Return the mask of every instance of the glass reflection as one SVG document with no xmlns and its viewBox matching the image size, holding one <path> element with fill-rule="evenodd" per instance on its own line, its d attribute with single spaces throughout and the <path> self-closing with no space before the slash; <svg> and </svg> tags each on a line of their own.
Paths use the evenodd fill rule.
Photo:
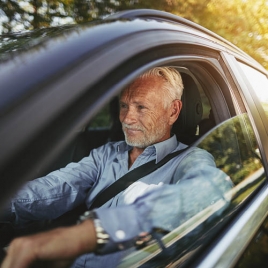
<svg viewBox="0 0 268 268">
<path fill-rule="evenodd" d="M 247 115 L 243 114 L 228 120 L 213 129 L 193 145 L 197 147 L 205 150 L 213 156 L 217 167 L 225 173 L 226 178 L 230 178 L 234 186 L 230 189 L 223 189 L 224 194 L 222 198 L 218 198 L 214 203 L 213 196 L 209 192 L 208 185 L 206 185 L 206 181 L 200 182 L 199 193 L 193 193 L 185 188 L 183 192 L 189 192 L 188 196 L 184 193 L 184 200 L 186 204 L 184 214 L 184 219 L 178 220 L 178 226 L 167 234 L 163 234 L 147 243 L 143 249 L 136 250 L 123 259 L 119 267 L 162 267 L 168 265 L 179 266 L 183 263 L 187 263 L 200 248 L 214 238 L 232 215 L 239 207 L 264 180 L 264 171 L 259 151 L 253 130 Z M 203 199 L 207 199 L 207 206 L 201 210 L 198 209 L 201 205 Z M 169 209 L 176 211 L 175 203 L 171 199 Z M 215 192 L 223 186 L 217 184 L 215 188 Z M 189 187 L 193 187 L 190 183 Z"/>
</svg>

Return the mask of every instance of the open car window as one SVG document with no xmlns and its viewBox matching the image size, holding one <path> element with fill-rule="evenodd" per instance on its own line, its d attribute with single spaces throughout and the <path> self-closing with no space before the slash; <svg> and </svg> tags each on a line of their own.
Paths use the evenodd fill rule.
<svg viewBox="0 0 268 268">
<path fill-rule="evenodd" d="M 110 100 L 88 123 L 85 127 L 77 130 L 76 136 L 62 152 L 61 154 L 48 169 L 40 173 L 37 170 L 35 178 L 46 175 L 49 172 L 65 167 L 69 162 L 77 162 L 90 154 L 91 150 L 105 144 L 110 141 L 117 141 L 124 140 L 124 136 L 119 118 L 119 94 Z M 187 68 L 177 67 L 181 74 L 185 89 L 182 96 L 182 100 L 183 106 L 178 119 L 173 126 L 172 132 L 176 135 L 179 141 L 185 144 L 190 145 L 216 125 L 211 104 L 203 88 L 196 78 Z"/>
</svg>

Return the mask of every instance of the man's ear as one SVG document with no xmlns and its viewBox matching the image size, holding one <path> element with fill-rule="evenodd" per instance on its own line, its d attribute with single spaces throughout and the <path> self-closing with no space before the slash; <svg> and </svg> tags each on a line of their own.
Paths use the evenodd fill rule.
<svg viewBox="0 0 268 268">
<path fill-rule="evenodd" d="M 171 111 L 169 120 L 169 124 L 172 125 L 173 125 L 176 120 L 177 120 L 179 115 L 182 108 L 182 101 L 177 99 L 173 101 L 171 105 Z"/>
</svg>

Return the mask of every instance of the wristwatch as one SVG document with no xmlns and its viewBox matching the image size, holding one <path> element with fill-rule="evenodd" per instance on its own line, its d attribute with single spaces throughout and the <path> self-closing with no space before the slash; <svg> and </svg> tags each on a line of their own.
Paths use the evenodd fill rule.
<svg viewBox="0 0 268 268">
<path fill-rule="evenodd" d="M 93 220 L 94 225 L 97 239 L 97 248 L 95 252 L 97 253 L 101 253 L 101 249 L 109 242 L 109 236 L 102 227 L 100 219 L 99 219 L 94 211 L 87 211 L 79 217 L 78 224 L 80 224 L 86 220 Z"/>
</svg>

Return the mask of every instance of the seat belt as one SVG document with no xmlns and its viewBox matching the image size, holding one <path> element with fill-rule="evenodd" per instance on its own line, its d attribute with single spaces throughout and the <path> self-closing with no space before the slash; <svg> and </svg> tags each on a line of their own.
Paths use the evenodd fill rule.
<svg viewBox="0 0 268 268">
<path fill-rule="evenodd" d="M 186 147 L 186 148 L 180 150 L 169 154 L 156 164 L 155 163 L 155 159 L 138 167 L 127 173 L 116 181 L 101 192 L 99 193 L 91 205 L 88 210 L 91 210 L 100 207 L 112 198 L 116 196 L 116 195 L 124 190 L 132 184 L 141 178 L 153 172 L 168 162 L 168 161 L 177 156 L 190 147 Z"/>
</svg>

